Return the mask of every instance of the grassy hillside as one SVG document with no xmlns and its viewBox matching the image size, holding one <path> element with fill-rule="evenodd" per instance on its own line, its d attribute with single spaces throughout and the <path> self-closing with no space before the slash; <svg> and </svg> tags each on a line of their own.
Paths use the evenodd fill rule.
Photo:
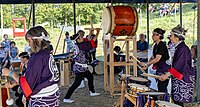
<svg viewBox="0 0 200 107">
<path fill-rule="evenodd" d="M 186 36 L 187 36 L 185 41 L 188 46 L 190 47 L 196 39 L 197 37 L 197 10 L 192 9 L 193 6 L 197 4 L 183 4 L 183 27 L 189 30 Z M 150 32 L 149 36 L 150 40 L 150 44 L 154 43 L 151 41 L 152 30 L 158 27 L 166 30 L 165 37 L 164 41 L 165 40 L 168 41 L 166 38 L 172 28 L 179 24 L 180 22 L 179 17 L 180 19 L 180 13 L 178 12 L 175 17 L 175 15 L 169 15 L 164 17 L 160 17 L 159 15 L 159 11 L 152 13 L 150 13 L 150 21 L 149 19 L 150 25 Z M 50 39 L 55 49 L 61 30 L 57 28 L 51 29 L 45 26 L 50 34 Z M 146 13 L 144 10 L 141 15 L 140 14 L 137 16 L 142 16 L 143 17 L 139 17 L 139 24 L 137 34 L 138 35 L 141 33 L 146 33 L 146 22 L 147 22 L 146 18 Z M 98 39 L 99 41 L 97 52 L 97 56 L 101 56 L 103 55 L 102 44 L 102 31 Z M 20 49 L 20 51 L 23 51 L 23 48 L 26 43 L 27 42 L 23 39 L 25 38 L 18 38 L 16 39 L 17 45 Z M 63 45 L 64 41 L 64 33 L 66 32 L 63 32 L 61 38 L 61 40 L 58 47 L 57 53 L 62 53 Z M 124 44 L 124 42 L 119 42 L 115 44 L 122 46 L 122 44 Z M 94 27 L 100 27 L 101 23 L 94 25 Z M 85 27 L 90 27 L 90 25 L 85 25 Z M 71 36 L 73 33 L 74 32 L 70 32 Z M 88 34 L 88 31 L 86 31 L 86 34 Z M 178 3 L 177 6 L 179 6 Z M 193 38 L 194 35 L 194 39 Z"/>
</svg>

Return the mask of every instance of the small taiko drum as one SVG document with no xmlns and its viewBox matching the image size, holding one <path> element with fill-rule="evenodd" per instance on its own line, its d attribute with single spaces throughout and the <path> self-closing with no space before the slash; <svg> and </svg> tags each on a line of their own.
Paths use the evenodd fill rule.
<svg viewBox="0 0 200 107">
<path fill-rule="evenodd" d="M 21 63 L 20 59 L 14 59 L 16 60 L 11 60 L 12 66 L 13 68 L 18 67 L 20 67 Z"/>
<path fill-rule="evenodd" d="M 119 80 L 121 81 L 125 81 L 127 77 L 131 77 L 133 75 L 123 74 L 119 74 Z"/>
<path fill-rule="evenodd" d="M 131 83 L 134 83 L 144 85 L 149 85 L 147 84 L 149 81 L 147 79 L 139 77 L 138 77 L 133 76 L 129 77 Z"/>
<path fill-rule="evenodd" d="M 122 36 L 126 35 L 128 36 L 135 33 L 137 31 L 138 23 L 138 15 L 136 9 L 129 6 L 109 6 L 105 8 L 103 12 L 102 24 L 103 26 L 103 33 L 110 33 L 115 36 Z"/>
<path fill-rule="evenodd" d="M 163 101 L 156 101 L 156 107 L 182 107 L 180 106 L 169 102 Z"/>
<path fill-rule="evenodd" d="M 136 93 L 139 93 L 142 92 L 140 93 L 144 92 L 149 91 L 151 90 L 147 87 L 143 85 L 133 83 L 129 83 L 128 86 L 128 90 L 127 90 L 129 94 L 136 95 L 138 94 Z"/>
</svg>

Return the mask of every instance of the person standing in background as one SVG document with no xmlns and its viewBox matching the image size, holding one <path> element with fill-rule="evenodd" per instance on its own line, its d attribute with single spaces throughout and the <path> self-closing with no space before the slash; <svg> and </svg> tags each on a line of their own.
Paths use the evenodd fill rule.
<svg viewBox="0 0 200 107">
<path fill-rule="evenodd" d="M 140 37 L 139 41 L 137 41 L 137 59 L 141 62 L 145 62 L 145 64 L 148 60 L 148 44 L 146 40 L 144 39 L 146 39 L 146 35 L 142 33 L 138 36 Z M 139 76 L 143 73 L 142 72 L 139 68 L 137 71 L 137 75 Z M 147 73 L 147 70 L 144 71 Z"/>
<path fill-rule="evenodd" d="M 6 34 L 3 35 L 4 40 L 3 41 L 5 44 L 5 48 L 8 49 L 9 49 L 10 45 L 10 40 L 8 39 L 8 35 Z"/>
<path fill-rule="evenodd" d="M 67 53 L 72 52 L 73 52 L 74 48 L 74 44 L 71 39 L 69 35 L 69 32 L 66 32 L 65 35 L 65 39 L 66 47 L 66 51 Z"/>
</svg>

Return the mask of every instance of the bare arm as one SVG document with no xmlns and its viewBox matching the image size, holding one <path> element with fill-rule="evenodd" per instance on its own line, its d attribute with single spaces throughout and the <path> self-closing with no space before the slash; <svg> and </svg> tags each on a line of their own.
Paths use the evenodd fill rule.
<svg viewBox="0 0 200 107">
<path fill-rule="evenodd" d="M 156 63 L 161 59 L 162 55 L 157 54 L 155 58 L 146 63 L 148 66 L 152 64 L 155 64 Z"/>
<path fill-rule="evenodd" d="M 2 70 L 2 75 L 5 76 L 9 76 L 10 74 L 10 72 L 12 72 L 10 69 L 4 68 Z M 19 82 L 19 75 L 15 72 L 12 73 L 12 77 L 18 84 Z"/>
<path fill-rule="evenodd" d="M 10 54 L 10 50 L 9 48 L 8 54 L 12 61 L 12 58 Z"/>
<path fill-rule="evenodd" d="M 97 40 L 100 30 L 98 27 L 96 30 L 97 32 L 93 39 L 95 42 Z"/>
<path fill-rule="evenodd" d="M 19 54 L 19 49 L 17 47 L 17 56 L 14 58 L 17 59 Z"/>
</svg>

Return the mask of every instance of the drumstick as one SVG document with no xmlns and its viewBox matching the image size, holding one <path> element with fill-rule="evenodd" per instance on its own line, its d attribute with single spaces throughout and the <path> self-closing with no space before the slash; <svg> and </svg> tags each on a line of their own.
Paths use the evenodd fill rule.
<svg viewBox="0 0 200 107">
<path fill-rule="evenodd" d="M 93 26 L 92 20 L 92 16 L 90 16 L 90 20 L 91 28 L 95 28 Z"/>
<path fill-rule="evenodd" d="M 152 74 L 144 73 L 140 75 L 148 77 L 150 77 L 158 79 L 160 78 L 160 76 Z M 169 79 L 168 77 L 167 79 Z"/>
<path fill-rule="evenodd" d="M 146 72 L 140 67 L 141 66 L 137 64 L 137 67 L 144 73 Z M 140 64 L 140 62 L 137 58 L 135 59 L 134 55 L 133 58 L 139 62 Z"/>
<path fill-rule="evenodd" d="M 103 30 L 100 28 L 84 28 L 84 30 L 98 30 L 96 29 Z"/>
<path fill-rule="evenodd" d="M 137 64 L 137 67 L 144 73 L 146 72 Z"/>
<path fill-rule="evenodd" d="M 8 87 L 7 89 L 7 94 L 9 100 L 10 98 L 10 91 Z M 6 80 L 8 83 L 8 77 L 6 75 Z"/>
<path fill-rule="evenodd" d="M 144 73 L 140 75 L 148 77 L 150 77 L 158 79 L 160 78 L 160 76 L 152 74 Z"/>
<path fill-rule="evenodd" d="M 8 99 L 6 100 L 6 104 L 9 105 L 13 105 L 14 101 L 10 96 L 10 92 L 9 88 L 5 88 L 7 89 L 7 93 Z M 8 76 L 6 76 L 6 80 L 8 83 Z"/>
<path fill-rule="evenodd" d="M 138 63 L 142 63 L 134 56 L 131 57 L 136 60 Z"/>
</svg>

